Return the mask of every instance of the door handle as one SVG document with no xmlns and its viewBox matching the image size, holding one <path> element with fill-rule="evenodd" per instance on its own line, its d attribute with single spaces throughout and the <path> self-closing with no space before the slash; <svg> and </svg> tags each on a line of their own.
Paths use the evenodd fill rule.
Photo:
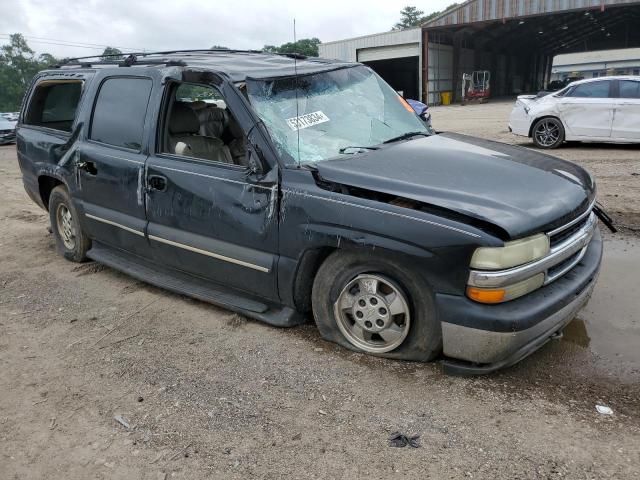
<svg viewBox="0 0 640 480">
<path fill-rule="evenodd" d="M 78 170 L 82 170 L 86 172 L 91 175 L 96 175 L 97 173 L 97 169 L 95 163 L 90 161 L 80 161 L 75 163 Z"/>
<path fill-rule="evenodd" d="M 148 191 L 165 191 L 167 187 L 167 178 L 163 176 L 159 175 L 149 175 L 147 181 Z"/>
</svg>

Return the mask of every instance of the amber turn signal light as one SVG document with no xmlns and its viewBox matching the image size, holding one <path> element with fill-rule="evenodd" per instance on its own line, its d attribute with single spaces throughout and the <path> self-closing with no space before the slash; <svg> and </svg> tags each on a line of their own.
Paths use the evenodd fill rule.
<svg viewBox="0 0 640 480">
<path fill-rule="evenodd" d="M 484 289 L 468 286 L 467 289 L 467 296 L 471 299 L 477 302 L 491 304 L 504 302 L 506 294 L 506 289 Z"/>
</svg>

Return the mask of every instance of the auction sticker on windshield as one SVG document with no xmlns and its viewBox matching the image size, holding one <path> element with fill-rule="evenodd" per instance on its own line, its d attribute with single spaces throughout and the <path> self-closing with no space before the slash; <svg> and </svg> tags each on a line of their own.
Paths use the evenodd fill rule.
<svg viewBox="0 0 640 480">
<path fill-rule="evenodd" d="M 286 121 L 290 128 L 295 131 L 301 129 L 307 128 L 312 126 L 330 121 L 330 119 L 321 111 L 317 111 L 300 116 L 286 119 Z"/>
</svg>

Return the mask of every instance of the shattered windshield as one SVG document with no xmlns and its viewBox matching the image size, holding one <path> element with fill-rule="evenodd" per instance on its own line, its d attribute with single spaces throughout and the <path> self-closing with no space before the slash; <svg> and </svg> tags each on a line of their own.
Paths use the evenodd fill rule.
<svg viewBox="0 0 640 480">
<path fill-rule="evenodd" d="M 313 163 L 371 147 L 411 132 L 428 133 L 426 127 L 412 109 L 395 91 L 370 69 L 364 66 L 358 66 L 296 77 L 287 77 L 264 80 L 247 80 L 247 90 L 250 101 L 269 131 L 281 155 L 287 164 L 298 164 Z"/>
</svg>

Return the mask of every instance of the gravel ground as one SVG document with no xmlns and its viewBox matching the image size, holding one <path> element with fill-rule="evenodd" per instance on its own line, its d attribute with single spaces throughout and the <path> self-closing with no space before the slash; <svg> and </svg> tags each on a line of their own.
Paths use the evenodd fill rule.
<svg viewBox="0 0 640 480">
<path fill-rule="evenodd" d="M 353 353 L 322 341 L 312 323 L 285 331 L 257 323 L 213 306 L 162 291 L 94 263 L 71 264 L 55 254 L 53 237 L 47 232 L 48 216 L 28 199 L 22 187 L 13 146 L 0 149 L 0 479 L 90 479 L 311 478 L 560 479 L 640 478 L 640 362 L 637 308 L 640 249 L 634 236 L 606 236 L 607 256 L 593 300 L 568 330 L 564 341 L 553 342 L 514 368 L 484 378 L 446 377 L 438 365 L 390 361 Z M 581 147 L 558 151 L 563 155 L 577 153 L 599 175 L 601 194 L 623 195 L 630 201 L 607 205 L 624 213 L 639 198 L 628 172 L 638 168 L 638 149 Z M 485 112 L 506 110 L 502 104 L 433 110 L 436 127 L 470 133 L 497 132 L 492 138 L 514 140 L 504 133 L 504 121 L 487 121 Z M 421 435 L 421 448 L 391 448 L 386 441 L 391 431 Z M 596 413 L 596 402 L 611 406 L 612 417 Z M 128 427 L 113 420 L 123 415 Z"/>
</svg>

